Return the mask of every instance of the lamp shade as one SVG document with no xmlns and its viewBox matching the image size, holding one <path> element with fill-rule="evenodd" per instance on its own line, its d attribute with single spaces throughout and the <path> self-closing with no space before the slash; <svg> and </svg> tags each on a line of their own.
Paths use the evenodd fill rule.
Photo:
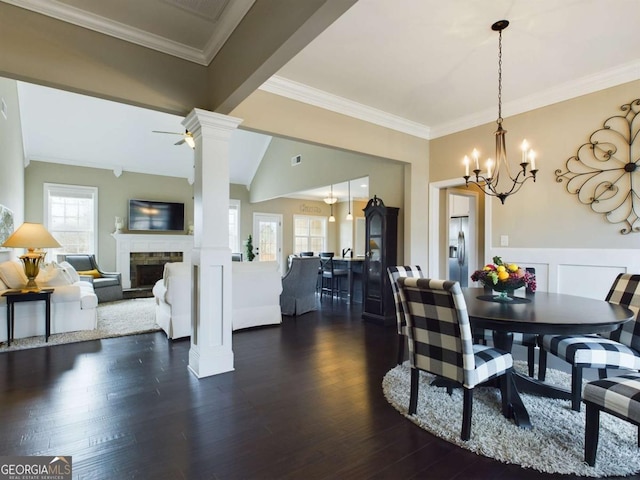
<svg viewBox="0 0 640 480">
<path fill-rule="evenodd" d="M 52 236 L 42 224 L 36 223 L 24 222 L 2 245 L 3 247 L 16 248 L 38 249 L 41 248 L 57 248 L 61 247 L 57 240 Z"/>
</svg>

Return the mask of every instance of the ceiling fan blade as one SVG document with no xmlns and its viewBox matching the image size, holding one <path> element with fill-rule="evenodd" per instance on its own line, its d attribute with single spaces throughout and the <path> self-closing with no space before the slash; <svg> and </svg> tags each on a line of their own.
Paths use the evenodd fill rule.
<svg viewBox="0 0 640 480">
<path fill-rule="evenodd" d="M 172 134 L 175 135 L 184 135 L 184 133 L 173 132 L 159 131 L 152 131 L 152 133 Z"/>
<path fill-rule="evenodd" d="M 186 141 L 183 139 L 179 141 L 174 144 L 175 145 L 180 145 L 184 143 Z"/>
</svg>

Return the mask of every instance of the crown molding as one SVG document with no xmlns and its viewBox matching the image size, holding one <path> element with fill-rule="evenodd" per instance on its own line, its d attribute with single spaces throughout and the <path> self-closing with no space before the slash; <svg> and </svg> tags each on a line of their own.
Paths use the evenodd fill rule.
<svg viewBox="0 0 640 480">
<path fill-rule="evenodd" d="M 72 6 L 60 3 L 54 0 L 0 0 L 6 3 L 19 7 L 88 29 L 148 48 L 186 60 L 206 66 L 208 62 L 203 51 L 127 25 L 90 13 Z M 216 43 L 209 48 L 220 48 L 220 38 L 216 38 Z"/>
<path fill-rule="evenodd" d="M 516 115 L 588 94 L 640 79 L 640 59 L 602 72 L 583 77 L 526 97 L 503 104 L 504 118 Z M 451 122 L 445 123 L 431 128 L 431 138 L 433 139 L 495 121 L 497 117 L 495 109 L 489 109 L 465 116 Z"/>
<path fill-rule="evenodd" d="M 430 139 L 430 129 L 426 126 L 364 105 L 305 85 L 279 76 L 273 76 L 258 89 L 271 93 L 345 115 L 384 127 L 421 138 Z"/>
</svg>

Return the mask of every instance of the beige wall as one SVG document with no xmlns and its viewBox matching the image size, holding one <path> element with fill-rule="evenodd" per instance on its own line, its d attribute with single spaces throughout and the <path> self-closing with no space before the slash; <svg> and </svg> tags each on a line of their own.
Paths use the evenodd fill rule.
<svg viewBox="0 0 640 480">
<path fill-rule="evenodd" d="M 16 81 L 0 78 L 0 98 L 7 104 L 7 118 L 0 114 L 0 164 L 2 173 L 0 177 L 0 204 L 12 210 L 14 214 L 14 227 L 18 228 L 25 219 L 32 221 L 29 217 L 25 217 L 24 206 L 24 159 L 22 134 Z"/>
<path fill-rule="evenodd" d="M 589 206 L 581 204 L 575 195 L 567 193 L 565 183 L 557 183 L 555 173 L 556 169 L 566 170 L 565 163 L 589 137 L 609 117 L 620 114 L 620 106 L 640 97 L 640 81 L 635 81 L 505 119 L 503 126 L 507 131 L 507 150 L 513 162 L 520 157 L 519 146 L 525 136 L 538 154 L 537 164 L 540 170 L 536 183 L 528 181 L 519 193 L 507 199 L 504 205 L 492 198 L 492 247 L 498 246 L 501 235 L 509 235 L 509 248 L 640 248 L 639 234 L 622 235 L 618 232 L 624 225 L 609 223 L 602 214 L 595 214 Z M 462 177 L 463 173 L 462 159 L 476 146 L 482 153 L 482 157 L 493 156 L 495 124 L 488 124 L 476 128 L 432 140 L 430 145 L 431 153 L 430 181 L 434 182 Z"/>
<path fill-rule="evenodd" d="M 31 162 L 25 172 L 25 208 L 26 216 L 30 221 L 43 222 L 43 183 L 54 183 L 98 187 L 98 248 L 97 257 L 102 268 L 115 271 L 116 259 L 115 241 L 111 234 L 115 229 L 115 216 L 128 217 L 128 200 L 133 198 L 181 202 L 185 203 L 185 227 L 193 218 L 193 187 L 184 179 L 162 176 L 125 172 L 118 178 L 109 170 L 61 165 L 42 162 Z"/>
</svg>

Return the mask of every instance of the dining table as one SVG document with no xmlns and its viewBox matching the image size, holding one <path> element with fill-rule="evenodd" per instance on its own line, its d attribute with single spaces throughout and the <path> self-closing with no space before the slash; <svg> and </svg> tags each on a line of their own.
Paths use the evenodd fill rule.
<svg viewBox="0 0 640 480">
<path fill-rule="evenodd" d="M 513 343 L 513 334 L 517 332 L 541 335 L 550 334 L 590 334 L 608 332 L 617 329 L 621 324 L 634 318 L 634 312 L 627 307 L 602 300 L 552 292 L 518 293 L 510 296 L 508 301 L 500 301 L 498 295 L 484 288 L 462 288 L 472 329 L 480 328 L 492 331 L 494 346 L 504 351 L 511 352 Z M 514 369 L 511 379 L 510 415 L 518 426 L 531 429 L 531 419 L 519 393 L 528 393 L 552 398 L 571 399 L 570 390 L 557 385 L 535 379 Z"/>
</svg>

